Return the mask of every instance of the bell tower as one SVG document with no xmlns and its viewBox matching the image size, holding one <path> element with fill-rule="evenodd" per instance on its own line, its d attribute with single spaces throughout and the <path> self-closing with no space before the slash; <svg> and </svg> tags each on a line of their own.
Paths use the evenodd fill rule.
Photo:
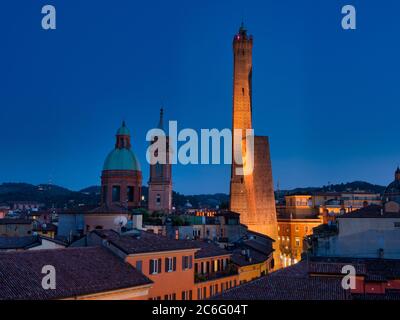
<svg viewBox="0 0 400 320">
<path fill-rule="evenodd" d="M 165 138 L 165 150 L 156 150 L 157 153 L 161 152 L 165 152 L 165 157 L 166 163 L 158 163 L 150 165 L 150 172 L 148 200 L 148 207 L 149 211 L 159 211 L 165 213 L 170 213 L 172 208 L 172 170 L 168 151 L 169 149 L 169 138 L 167 135 Z M 164 130 L 164 111 L 161 107 L 158 129 Z M 155 137 L 152 143 L 158 140 L 161 137 Z"/>
</svg>

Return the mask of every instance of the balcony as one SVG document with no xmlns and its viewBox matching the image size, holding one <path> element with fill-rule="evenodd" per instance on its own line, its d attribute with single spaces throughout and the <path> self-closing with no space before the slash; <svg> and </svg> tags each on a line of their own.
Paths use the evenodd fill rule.
<svg viewBox="0 0 400 320">
<path fill-rule="evenodd" d="M 195 277 L 195 283 L 198 283 L 210 281 L 227 277 L 233 276 L 238 274 L 238 272 L 237 268 L 233 268 L 228 267 L 226 270 L 222 271 L 215 272 L 203 274 L 196 274 Z"/>
</svg>

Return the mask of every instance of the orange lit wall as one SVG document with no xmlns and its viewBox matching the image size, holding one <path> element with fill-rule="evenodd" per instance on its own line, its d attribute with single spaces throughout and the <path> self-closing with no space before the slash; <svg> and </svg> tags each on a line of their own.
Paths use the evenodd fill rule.
<svg viewBox="0 0 400 320">
<path fill-rule="evenodd" d="M 153 281 L 154 283 L 149 292 L 148 299 L 162 299 L 160 300 L 170 299 L 174 293 L 177 301 L 182 299 L 182 292 L 188 292 L 192 291 L 192 297 L 194 300 L 194 254 L 197 249 L 192 249 L 190 250 L 185 250 L 161 252 L 138 254 L 127 256 L 125 260 L 133 266 L 137 268 L 137 262 L 142 261 L 142 268 L 141 272 Z M 161 272 L 157 274 L 150 274 L 150 259 L 161 259 L 162 263 L 161 268 Z M 176 257 L 176 271 L 166 272 L 165 269 L 165 258 L 170 258 Z M 192 268 L 183 270 L 182 262 L 183 256 L 192 256 Z"/>
</svg>

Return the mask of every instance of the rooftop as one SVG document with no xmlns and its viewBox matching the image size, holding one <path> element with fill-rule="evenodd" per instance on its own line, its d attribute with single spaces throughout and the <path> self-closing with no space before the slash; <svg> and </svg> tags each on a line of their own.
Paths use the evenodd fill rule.
<svg viewBox="0 0 400 320">
<path fill-rule="evenodd" d="M 37 246 L 41 244 L 39 237 L 35 236 L 26 236 L 22 237 L 0 237 L 0 250 L 24 249 L 25 249 Z"/>
<path fill-rule="evenodd" d="M 4 219 L 0 219 L 0 225 L 13 224 L 28 224 L 28 225 L 32 224 L 32 220 L 25 219 L 21 219 L 17 218 L 18 219 L 8 218 L 2 218 Z"/>
<path fill-rule="evenodd" d="M 279 270 L 259 279 L 246 283 L 226 291 L 213 298 L 217 300 L 346 300 L 350 298 L 349 294 L 341 287 L 341 278 L 327 277 L 320 278 L 318 277 L 309 277 L 307 271 L 307 263 L 303 261 L 292 266 Z"/>
<path fill-rule="evenodd" d="M 137 235 L 126 233 L 128 234 L 120 234 L 112 230 L 94 230 L 93 233 L 108 241 L 126 254 L 133 254 L 151 252 L 171 251 L 178 250 L 198 249 L 199 247 L 194 241 L 186 240 L 178 240 L 172 239 L 147 231 L 137 230 Z"/>
<path fill-rule="evenodd" d="M 21 251 L 0 253 L 0 273 L 1 277 L 0 286 L 0 300 L 60 299 L 104 292 L 108 291 L 128 288 L 151 284 L 151 280 L 146 277 L 134 268 L 103 248 L 99 247 L 88 247 L 86 248 L 75 248 L 32 251 Z M 43 278 L 42 269 L 44 265 L 53 265 L 56 270 L 57 281 L 55 290 L 43 290 L 41 283 Z"/>
<path fill-rule="evenodd" d="M 400 213 L 396 213 L 384 212 L 384 210 L 382 206 L 376 205 L 370 205 L 368 206 L 360 209 L 340 216 L 339 219 L 354 218 L 400 218 Z"/>
<path fill-rule="evenodd" d="M 357 275 L 365 276 L 367 281 L 384 281 L 392 279 L 400 279 L 400 260 L 392 259 L 362 258 L 329 257 L 331 258 L 321 257 L 311 257 L 309 264 L 309 272 L 317 274 L 340 274 L 343 266 L 351 264 L 356 268 Z"/>
<path fill-rule="evenodd" d="M 217 245 L 213 243 L 209 243 L 205 241 L 195 241 L 196 245 L 198 245 L 199 248 L 200 246 L 200 250 L 195 253 L 195 258 L 198 259 L 210 257 L 231 255 L 231 252 L 221 248 Z"/>
</svg>

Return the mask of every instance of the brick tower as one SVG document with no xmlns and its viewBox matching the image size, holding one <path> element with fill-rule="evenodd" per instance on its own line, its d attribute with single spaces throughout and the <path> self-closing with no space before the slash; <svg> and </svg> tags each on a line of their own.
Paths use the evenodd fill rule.
<svg viewBox="0 0 400 320">
<path fill-rule="evenodd" d="M 149 211 L 160 211 L 166 213 L 170 213 L 172 206 L 172 184 L 171 165 L 169 159 L 169 153 L 165 151 L 169 150 L 169 139 L 170 138 L 166 137 L 166 141 L 165 150 L 161 152 L 165 152 L 166 164 L 157 163 L 153 165 L 150 165 L 150 177 L 149 182 L 148 207 Z M 163 121 L 163 110 L 161 107 L 160 114 L 160 118 L 158 128 L 164 130 Z M 160 150 L 155 151 L 160 152 Z"/>
<path fill-rule="evenodd" d="M 260 136 L 254 136 L 254 168 L 252 173 L 243 175 L 239 175 L 236 170 L 239 166 L 233 161 L 231 174 L 230 191 L 230 210 L 240 213 L 240 217 L 241 223 L 247 225 L 250 230 L 266 235 L 277 241 L 277 222 L 270 155 L 270 151 L 268 137 Z M 246 150 L 245 145 L 245 129 L 252 129 L 252 57 L 253 39 L 251 35 L 248 35 L 242 23 L 238 33 L 234 36 L 233 43 L 234 62 L 233 97 L 233 129 L 242 129 L 242 156 L 244 159 Z M 279 265 L 279 253 L 276 251 L 274 256 L 276 265 Z M 233 144 L 235 149 L 235 140 Z"/>
</svg>

